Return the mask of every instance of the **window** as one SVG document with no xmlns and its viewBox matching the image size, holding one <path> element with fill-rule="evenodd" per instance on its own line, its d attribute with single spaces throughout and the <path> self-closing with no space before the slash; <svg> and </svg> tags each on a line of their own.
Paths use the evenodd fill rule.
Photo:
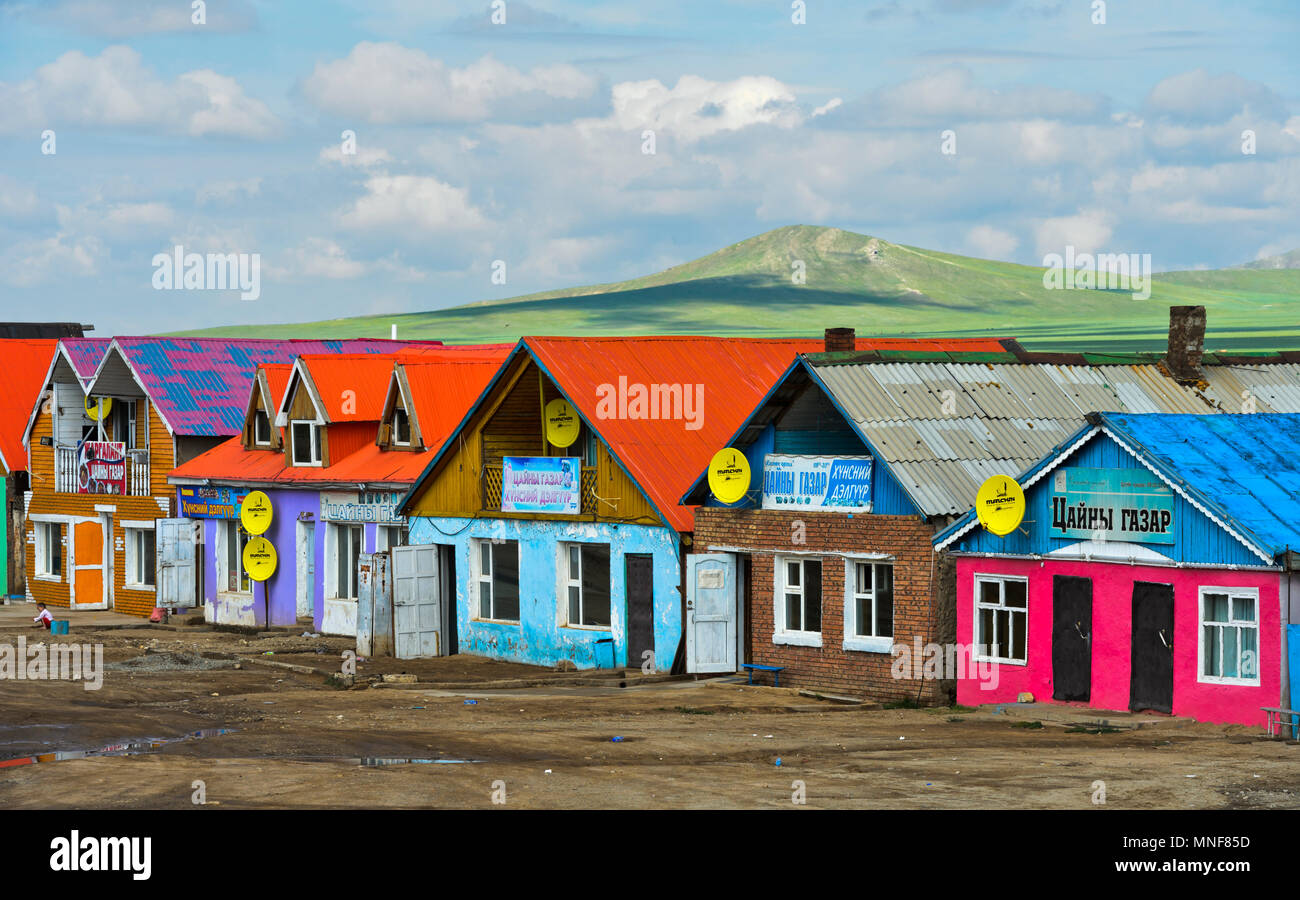
<svg viewBox="0 0 1300 900">
<path fill-rule="evenodd" d="M 1027 617 L 1027 580 L 1019 578 L 977 575 L 975 582 L 975 653 L 978 660 L 1024 664 L 1027 660 L 1026 651 Z"/>
<path fill-rule="evenodd" d="M 253 424 L 253 436 L 255 444 L 265 446 L 271 445 L 271 433 L 269 415 L 264 409 L 258 409 L 254 411 Z"/>
<path fill-rule="evenodd" d="M 561 559 L 560 564 L 564 589 L 561 595 L 567 600 L 567 624 L 571 626 L 589 626 L 609 628 L 610 624 L 610 547 L 606 544 L 572 544 L 560 544 Z"/>
<path fill-rule="evenodd" d="M 218 532 L 219 538 L 217 551 L 219 568 L 219 583 L 223 591 L 234 593 L 252 593 L 252 581 L 244 569 L 242 560 L 243 552 L 249 536 L 240 523 L 234 520 L 221 520 Z"/>
<path fill-rule="evenodd" d="M 776 562 L 776 576 L 777 592 L 776 620 L 777 626 L 773 642 L 816 646 L 821 646 L 822 563 L 819 559 L 778 558 Z"/>
<path fill-rule="evenodd" d="M 130 528 L 125 530 L 126 538 L 126 586 L 151 587 L 155 586 L 156 558 L 155 531 L 152 529 Z"/>
<path fill-rule="evenodd" d="M 849 560 L 846 569 L 846 599 L 844 649 L 877 652 L 890 652 L 893 642 L 893 564 Z"/>
<path fill-rule="evenodd" d="M 357 586 L 357 574 L 360 555 L 363 551 L 363 528 L 359 525 L 331 525 L 335 560 L 334 599 L 356 599 L 358 595 Z"/>
<path fill-rule="evenodd" d="M 291 424 L 291 430 L 293 462 L 295 466 L 321 466 L 320 428 L 313 420 L 294 420 Z"/>
<path fill-rule="evenodd" d="M 1200 593 L 1201 627 L 1201 658 L 1200 681 L 1240 684 L 1259 684 L 1257 591 L 1250 589 L 1219 588 L 1202 587 Z"/>
<path fill-rule="evenodd" d="M 63 574 L 63 525 L 58 523 L 36 523 L 36 572 L 38 576 L 60 580 Z"/>
<path fill-rule="evenodd" d="M 409 529 L 405 526 L 395 525 L 378 526 L 377 539 L 377 549 L 381 551 L 400 546 L 407 546 L 409 542 Z"/>
<path fill-rule="evenodd" d="M 125 443 L 126 449 L 131 450 L 136 448 L 136 401 L 115 400 L 111 414 L 113 421 L 114 440 Z"/>
<path fill-rule="evenodd" d="M 586 439 L 584 443 L 584 456 L 582 465 L 589 468 L 593 468 L 597 467 L 598 461 L 598 451 L 600 444 L 599 439 L 595 433 L 588 429 L 584 429 L 586 432 Z"/>
<path fill-rule="evenodd" d="M 392 425 L 393 443 L 397 445 L 407 446 L 411 445 L 411 436 L 409 416 L 405 410 L 400 408 L 395 408 L 393 412 L 393 421 Z"/>
<path fill-rule="evenodd" d="M 519 622 L 519 550 L 517 541 L 504 541 L 496 542 L 484 540 L 477 542 L 477 580 L 479 592 L 479 618 Z"/>
</svg>

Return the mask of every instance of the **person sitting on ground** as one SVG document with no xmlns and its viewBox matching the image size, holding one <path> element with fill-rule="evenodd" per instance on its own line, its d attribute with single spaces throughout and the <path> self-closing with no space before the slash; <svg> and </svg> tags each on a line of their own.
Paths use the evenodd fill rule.
<svg viewBox="0 0 1300 900">
<path fill-rule="evenodd" d="M 45 603 L 37 602 L 38 613 L 33 622 L 37 624 L 32 627 L 40 626 L 48 630 L 50 629 L 53 619 L 52 615 L 46 607 Z"/>
</svg>

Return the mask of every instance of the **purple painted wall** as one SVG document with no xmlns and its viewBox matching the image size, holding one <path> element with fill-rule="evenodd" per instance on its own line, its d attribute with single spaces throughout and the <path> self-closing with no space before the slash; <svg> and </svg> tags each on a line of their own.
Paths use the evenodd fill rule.
<svg viewBox="0 0 1300 900">
<path fill-rule="evenodd" d="M 315 560 L 312 593 L 313 630 L 320 631 L 324 617 L 325 573 L 336 561 L 325 559 L 327 523 L 320 520 L 320 492 L 315 489 L 264 489 L 271 501 L 273 512 L 272 523 L 265 536 L 276 549 L 278 558 L 275 573 L 265 583 L 254 583 L 252 595 L 235 595 L 219 592 L 217 520 L 203 520 L 203 538 L 202 559 L 205 600 L 209 607 L 219 609 L 220 613 L 208 612 L 208 620 L 213 621 L 266 626 L 268 594 L 271 625 L 294 625 L 297 621 L 297 584 L 298 580 L 297 535 L 300 516 L 309 515 L 314 528 L 313 555 Z M 379 525 L 372 523 L 350 523 L 362 525 L 364 552 L 375 552 Z"/>
</svg>

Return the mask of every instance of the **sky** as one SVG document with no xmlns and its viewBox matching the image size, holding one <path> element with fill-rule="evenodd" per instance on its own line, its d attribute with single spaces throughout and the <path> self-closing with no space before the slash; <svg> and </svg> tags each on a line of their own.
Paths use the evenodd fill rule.
<svg viewBox="0 0 1300 900">
<path fill-rule="evenodd" d="M 646 275 L 786 224 L 833 226 L 923 248 L 1036 265 L 1071 246 L 1077 251 L 1150 254 L 1155 271 L 1223 267 L 1300 248 L 1300 11 L 1294 0 L 844 0 L 750 0 L 607 2 L 396 0 L 0 0 L 0 320 L 78 320 L 101 336 L 417 311 Z M 256 255 L 261 289 L 252 300 L 235 290 L 159 291 L 157 256 L 183 253 Z"/>
</svg>

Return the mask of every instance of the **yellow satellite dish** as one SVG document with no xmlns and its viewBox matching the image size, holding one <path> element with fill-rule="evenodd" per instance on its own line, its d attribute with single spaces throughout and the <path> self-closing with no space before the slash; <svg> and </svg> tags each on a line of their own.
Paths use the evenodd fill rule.
<svg viewBox="0 0 1300 900">
<path fill-rule="evenodd" d="M 242 559 L 244 568 L 251 579 L 261 582 L 267 580 L 275 571 L 278 559 L 274 546 L 264 537 L 258 536 L 249 540 L 244 549 Z"/>
<path fill-rule="evenodd" d="M 743 453 L 733 448 L 729 447 L 719 451 L 713 456 L 708 469 L 708 482 L 713 495 L 719 500 L 728 504 L 737 502 L 744 497 L 750 485 L 751 473 L 748 461 Z"/>
<path fill-rule="evenodd" d="M 544 411 L 546 435 L 548 441 L 551 445 L 561 448 L 570 447 L 576 440 L 580 430 L 581 420 L 573 406 L 565 398 L 558 398 L 547 403 Z"/>
<path fill-rule="evenodd" d="M 101 415 L 105 417 L 110 413 L 112 406 L 112 398 L 107 397 L 97 398 L 87 396 L 85 399 L 85 413 L 93 420 L 99 420 Z"/>
<path fill-rule="evenodd" d="M 998 536 L 1004 536 L 1015 530 L 1021 523 L 1025 514 L 1026 502 L 1022 489 L 1015 480 L 1007 476 L 995 475 L 986 480 L 977 493 L 975 508 L 979 522 L 989 531 Z"/>
<path fill-rule="evenodd" d="M 273 512 L 271 502 L 268 496 L 263 491 L 253 491 L 246 495 L 241 504 L 240 513 L 240 520 L 247 533 L 254 535 L 260 535 L 267 531 L 272 521 Z"/>
</svg>

